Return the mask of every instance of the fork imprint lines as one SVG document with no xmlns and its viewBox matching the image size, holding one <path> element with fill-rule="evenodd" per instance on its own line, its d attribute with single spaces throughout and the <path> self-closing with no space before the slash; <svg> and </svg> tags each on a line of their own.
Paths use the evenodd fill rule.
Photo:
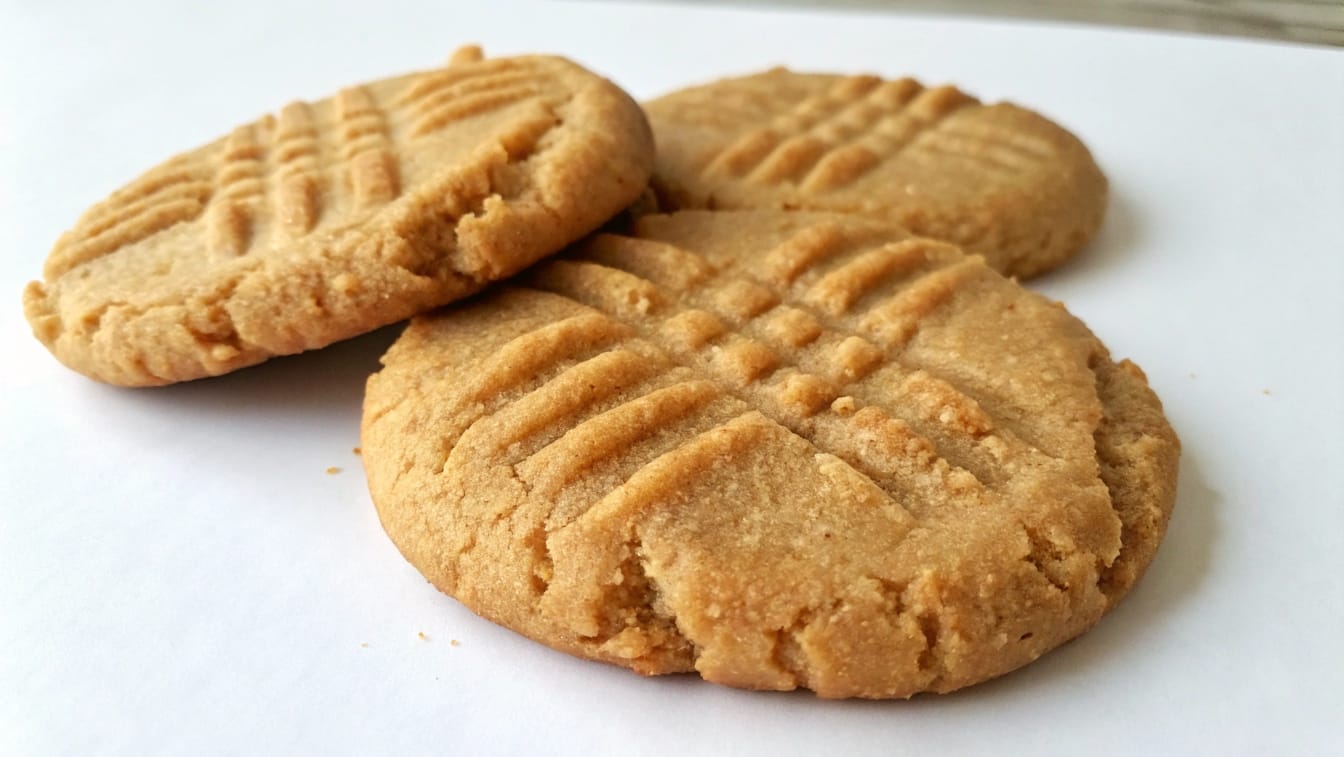
<svg viewBox="0 0 1344 757">
<path fill-rule="evenodd" d="M 746 131 L 706 161 L 706 172 L 765 185 L 794 184 L 806 193 L 823 193 L 847 186 L 887 160 L 907 150 L 920 161 L 968 161 L 980 170 L 1004 177 L 1028 171 L 1055 157 L 1055 148 L 1047 140 L 978 121 L 973 114 L 987 112 L 973 98 L 950 86 L 925 88 L 910 79 L 883 81 L 874 77 L 858 76 L 836 80 L 827 91 L 805 98 L 763 126 Z"/>
<path fill-rule="evenodd" d="M 821 445 L 816 433 L 834 439 L 844 435 L 835 428 L 858 424 L 870 430 L 855 436 L 875 434 L 887 444 L 887 453 L 907 458 L 906 465 L 933 470 L 940 456 L 931 441 L 913 432 L 905 422 L 876 407 L 835 409 L 831 407 L 848 389 L 881 368 L 901 370 L 883 350 L 861 336 L 818 323 L 807 345 L 772 338 L 777 334 L 794 330 L 799 321 L 816 321 L 802 301 L 780 297 L 753 281 L 723 277 L 698 285 L 696 301 L 684 307 L 665 296 L 651 301 L 644 312 L 620 309 L 621 296 L 593 297 L 596 291 L 629 282 L 632 291 L 661 288 L 659 283 L 624 271 L 585 261 L 561 261 L 553 263 L 532 282 L 633 326 L 646 315 L 654 324 L 641 328 L 641 334 L 678 359 L 679 363 L 708 375 L 729 392 L 751 403 L 781 424 Z M 904 372 L 905 383 L 913 393 L 933 385 L 952 398 L 944 406 L 944 420 L 971 419 L 988 434 L 990 421 L 973 399 L 921 371 Z M 752 334 L 799 349 L 816 342 L 819 353 L 805 360 L 815 367 L 826 366 L 821 374 L 810 372 Z M 873 467 L 856 458 L 858 450 L 835 449 L 834 453 L 876 477 Z M 983 487 L 967 469 L 952 467 L 950 473 L 975 490 Z M 651 247 L 652 254 L 666 254 L 666 244 Z M 884 476 L 879 485 L 890 491 L 893 482 Z M 940 266 L 915 281 L 944 270 Z"/>
</svg>

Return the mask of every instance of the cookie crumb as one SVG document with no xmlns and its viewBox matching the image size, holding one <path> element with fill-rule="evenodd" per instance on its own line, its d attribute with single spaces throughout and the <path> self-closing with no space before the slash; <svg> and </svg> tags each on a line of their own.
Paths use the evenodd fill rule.
<svg viewBox="0 0 1344 757">
<path fill-rule="evenodd" d="M 352 453 L 358 456 L 362 455 L 362 448 L 358 446 L 352 448 Z"/>
<path fill-rule="evenodd" d="M 331 289 L 344 294 L 353 294 L 358 292 L 360 288 L 360 282 L 358 278 L 348 272 L 344 272 L 334 277 L 330 282 Z"/>
<path fill-rule="evenodd" d="M 369 646 L 368 642 L 364 642 L 360 644 L 361 649 L 362 648 L 368 648 Z"/>
<path fill-rule="evenodd" d="M 240 354 L 239 350 L 231 345 L 221 344 L 216 344 L 209 351 L 210 357 L 215 360 L 223 362 L 232 359 Z"/>
<path fill-rule="evenodd" d="M 1262 390 L 1262 394 L 1266 396 L 1270 396 L 1271 395 L 1271 391 L 1267 388 L 1263 389 Z"/>
<path fill-rule="evenodd" d="M 470 44 L 461 46 L 452 53 L 448 61 L 449 66 L 466 64 L 481 61 L 484 56 L 481 46 L 474 44 Z"/>
<path fill-rule="evenodd" d="M 853 397 L 847 395 L 838 398 L 834 400 L 831 406 L 832 410 L 837 414 L 843 416 L 848 416 L 853 414 L 856 409 L 856 404 Z"/>
<path fill-rule="evenodd" d="M 450 645 L 454 647 L 456 647 L 460 646 L 460 642 L 456 639 L 450 639 Z"/>
<path fill-rule="evenodd" d="M 428 640 L 428 639 L 427 635 L 422 631 L 418 631 L 417 635 L 420 640 Z"/>
<path fill-rule="evenodd" d="M 342 469 L 336 466 L 332 466 L 327 468 L 325 472 L 329 475 L 334 475 L 340 473 Z"/>
</svg>

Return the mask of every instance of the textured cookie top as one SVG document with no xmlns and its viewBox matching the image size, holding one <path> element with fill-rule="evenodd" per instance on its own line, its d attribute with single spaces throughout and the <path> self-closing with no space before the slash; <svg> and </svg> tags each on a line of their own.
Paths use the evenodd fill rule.
<svg viewBox="0 0 1344 757">
<path fill-rule="evenodd" d="M 918 234 L 950 241 L 981 255 L 1000 273 L 1025 277 L 1051 269 L 1075 253 L 1092 237 L 1103 219 L 1108 184 L 1083 144 L 1067 131 L 1035 113 L 1010 104 L 986 105 L 952 87 L 925 88 L 911 79 L 883 80 L 876 77 L 805 74 L 778 69 L 678 91 L 645 104 L 659 150 L 654 183 L 664 209 L 717 209 L 772 208 L 857 212 L 896 221 Z"/>
<path fill-rule="evenodd" d="M 35 335 L 65 364 L 96 379 L 123 385 L 151 385 L 221 374 L 274 356 L 320 347 L 451 301 L 522 268 L 590 231 L 638 196 L 647 181 L 653 158 L 648 126 L 637 106 L 615 86 L 566 60 L 552 57 L 482 59 L 478 49 L 466 48 L 447 67 L 349 88 L 324 101 L 293 104 L 148 172 L 88 211 L 58 242 L 45 263 L 45 282 L 29 284 L 23 299 Z"/>
<path fill-rule="evenodd" d="M 695 670 L 709 680 L 755 689 L 807 687 L 825 696 L 896 697 L 958 688 L 1016 668 L 1088 628 L 1129 589 L 1154 554 L 1173 503 L 1178 444 L 1137 367 L 1112 362 L 1103 346 L 1063 308 L 1023 289 L 952 247 L 854 217 L 774 212 L 687 212 L 642 218 L 633 237 L 601 235 L 526 274 L 525 284 L 412 322 L 368 383 L 363 420 L 363 458 L 382 523 L 405 556 L 435 584 L 481 614 L 559 649 L 651 674 Z"/>
</svg>

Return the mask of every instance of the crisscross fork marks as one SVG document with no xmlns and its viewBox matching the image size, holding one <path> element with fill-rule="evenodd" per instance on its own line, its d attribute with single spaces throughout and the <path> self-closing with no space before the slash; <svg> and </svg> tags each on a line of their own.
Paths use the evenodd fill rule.
<svg viewBox="0 0 1344 757">
<path fill-rule="evenodd" d="M 991 424 L 975 394 L 928 365 L 912 362 L 903 348 L 916 336 L 921 325 L 952 298 L 961 287 L 989 274 L 978 258 L 962 256 L 954 247 L 928 238 L 881 244 L 881 238 L 861 238 L 860 244 L 876 242 L 879 247 L 855 248 L 835 224 L 823 222 L 804 227 L 761 257 L 763 264 L 749 267 L 748 276 L 786 293 L 781 300 L 786 308 L 767 327 L 775 339 L 796 348 L 814 343 L 825 330 L 841 334 L 856 330 L 886 347 L 890 368 L 904 370 L 907 381 L 922 385 L 921 396 L 938 397 L 943 409 L 922 402 L 930 416 L 970 432 L 978 438 L 992 428 L 1012 444 L 1041 452 L 1016 426 L 1000 418 Z M 854 314 L 849 311 L 889 286 L 895 293 Z M 827 270 L 808 275 L 823 265 Z"/>
<path fill-rule="evenodd" d="M 1009 177 L 1033 170 L 1059 159 L 1058 151 L 1048 141 L 1001 127 L 996 128 L 977 119 L 976 115 L 989 109 L 977 109 L 940 122 L 936 128 L 924 132 L 910 147 L 913 152 L 926 154 L 934 161 L 950 158 L 968 162 L 986 171 Z"/>
<path fill-rule="evenodd" d="M 741 177 L 758 170 L 763 170 L 768 174 L 780 173 L 779 178 L 785 178 L 788 168 L 782 164 L 786 159 L 805 159 L 807 155 L 826 148 L 820 140 L 807 136 L 810 130 L 830 118 L 834 118 L 833 132 L 843 120 L 841 111 L 866 93 L 875 82 L 872 78 L 860 76 L 842 80 L 827 92 L 801 99 L 790 109 L 774 116 L 767 125 L 751 131 L 727 145 L 707 162 L 707 172 L 721 172 L 731 176 Z M 762 165 L 772 158 L 775 162 L 775 168 L 766 168 Z"/>
<path fill-rule="evenodd" d="M 880 163 L 898 153 L 916 137 L 961 108 L 976 101 L 952 87 L 925 89 L 911 79 L 884 81 L 867 75 L 840 79 L 825 93 L 806 98 L 766 126 L 749 132 L 720 150 L 707 164 L 707 171 L 768 184 L 796 181 L 805 192 L 826 192 L 851 183 Z"/>
<path fill-rule="evenodd" d="M 841 128 L 831 130 L 834 147 L 826 156 L 820 159 L 801 181 L 801 187 L 805 192 L 820 193 L 836 189 L 850 184 L 882 162 L 902 152 L 920 136 L 934 130 L 951 115 L 961 109 L 976 104 L 974 99 L 952 87 L 924 89 L 910 79 L 882 83 L 869 98 L 877 100 L 875 104 L 863 103 L 850 111 L 857 111 L 847 127 L 841 120 Z"/>
<path fill-rule="evenodd" d="M 459 91 L 476 92 L 496 86 L 501 76 L 511 77 L 514 73 L 537 74 L 537 68 L 533 63 L 507 58 L 492 58 L 451 65 L 444 70 L 415 77 L 395 101 L 398 106 L 414 108 L 430 98 L 437 98 L 448 92 Z"/>
<path fill-rule="evenodd" d="M 774 400 L 805 417 L 813 415 L 880 368 L 900 379 L 901 397 L 910 392 L 913 404 L 898 403 L 899 408 L 919 408 L 921 415 L 902 414 L 904 422 L 929 423 L 982 438 L 996 426 L 974 398 L 931 373 L 927 366 L 906 366 L 898 348 L 914 335 L 922 318 L 947 302 L 962 282 L 983 272 L 980 262 L 962 257 L 950 246 L 930 240 L 909 239 L 874 249 L 858 249 L 847 254 L 798 297 L 782 286 L 783 296 L 759 281 L 726 275 L 698 254 L 660 242 L 598 237 L 584 250 L 584 257 L 655 280 L 653 288 L 640 281 L 629 282 L 639 299 L 661 304 L 667 301 L 659 286 L 678 293 L 692 307 L 668 316 L 659 330 L 664 343 L 691 356 L 715 342 L 718 353 L 709 362 L 711 369 L 745 387 L 779 369 L 781 377 L 772 388 Z M 765 257 L 778 265 L 766 267 L 766 279 L 797 278 L 807 271 L 799 260 L 810 260 L 810 265 L 835 256 L 844 243 L 841 237 L 824 225 L 804 229 Z M 846 328 L 841 318 L 854 303 L 892 277 L 918 271 L 924 271 L 858 321 L 875 321 L 889 330 L 871 329 L 889 349 L 885 352 Z M 754 334 L 787 351 L 811 346 L 820 358 L 784 361 L 767 345 L 742 335 Z M 735 324 L 739 331 L 731 333 L 725 322 Z"/>
<path fill-rule="evenodd" d="M 881 352 L 869 339 L 886 348 L 890 365 L 883 369 L 888 377 L 903 370 L 905 380 L 919 384 L 903 387 L 915 392 L 913 407 L 928 421 L 962 430 L 980 441 L 990 427 L 1003 438 L 989 439 L 986 452 L 1001 462 L 1003 454 L 1022 449 L 1049 457 L 1031 429 L 1013 419 L 999 416 L 992 424 L 981 407 L 988 396 L 925 361 L 912 361 L 906 349 L 918 333 L 962 288 L 995 277 L 974 257 L 963 257 L 953 246 L 930 239 L 892 243 L 892 227 L 842 225 L 827 219 L 804 224 L 765 253 L 749 258 L 736 255 L 730 258 L 755 261 L 742 267 L 750 282 L 739 280 L 729 285 L 724 302 L 740 301 L 752 282 L 764 284 L 756 289 L 785 293 L 770 302 L 777 307 L 760 320 L 758 333 L 772 343 L 798 349 L 814 345 L 824 333 L 856 334 L 833 352 L 839 380 L 860 376 Z M 660 240 L 660 225 L 651 223 L 636 242 L 651 253 L 644 256 L 619 251 L 620 240 L 588 247 L 611 246 L 614 250 L 602 253 L 619 266 L 656 277 L 672 270 L 692 270 L 695 253 L 680 249 L 675 262 L 652 268 L 640 259 L 675 247 Z M 786 390 L 805 412 L 814 412 L 835 397 L 826 383 L 809 376 L 810 385 L 796 379 Z M 699 344 L 720 336 L 726 327 L 700 310 L 681 319 L 685 337 Z M 967 468 L 986 481 L 1001 467 L 987 462 L 985 466 Z M 847 268 L 857 275 L 847 282 L 839 272 Z M 831 376 L 831 367 L 808 369 Z M 703 289 L 698 280 L 687 291 Z M 672 280 L 662 279 L 667 287 L 677 288 Z M 762 304 L 752 315 L 770 307 Z M 892 295 L 877 298 L 885 290 Z"/>
<path fill-rule="evenodd" d="M 556 261 L 534 274 L 532 285 L 569 297 L 627 323 L 678 361 L 713 380 L 728 394 L 732 394 L 818 447 L 852 464 L 885 490 L 908 501 L 912 480 L 936 479 L 957 496 L 973 494 L 984 486 L 968 470 L 955 469 L 939 457 L 930 441 L 914 433 L 907 424 L 872 406 L 856 411 L 853 402 L 845 411 L 817 414 L 841 392 L 827 379 L 802 372 L 762 343 L 727 328 L 705 339 L 676 339 L 689 319 L 719 319 L 707 312 L 673 303 L 655 284 L 627 272 L 588 262 Z M 839 341 L 839 362 L 852 371 L 833 377 L 842 386 L 858 381 L 880 361 L 843 354 L 864 340 L 851 334 Z M 780 371 L 781 380 L 765 385 L 763 378 Z"/>
</svg>

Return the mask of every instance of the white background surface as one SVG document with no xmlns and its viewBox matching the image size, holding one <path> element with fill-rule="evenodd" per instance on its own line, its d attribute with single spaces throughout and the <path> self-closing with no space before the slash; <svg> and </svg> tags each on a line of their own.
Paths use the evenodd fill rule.
<svg viewBox="0 0 1344 757">
<path fill-rule="evenodd" d="M 571 752 L 585 754 L 830 753 L 1331 753 L 1344 738 L 1344 162 L 1344 54 L 1338 50 L 1069 27 L 864 15 L 775 15 L 612 3 L 434 8 L 373 2 L 320 13 L 289 3 L 106 3 L 79 8 L 34 0 L 0 5 L 0 473 L 0 754 Z M 1017 673 L 954 695 L 884 703 L 819 701 L 810 695 L 734 692 L 687 676 L 651 680 L 559 654 L 482 621 L 434 590 L 406 564 L 380 530 L 354 453 L 363 380 L 396 329 L 225 377 L 166 389 L 129 391 L 98 385 L 59 366 L 30 335 L 18 299 L 55 239 L 86 206 L 149 166 L 297 97 L 321 97 L 346 84 L 438 64 L 455 45 L 474 40 L 495 54 L 544 50 L 571 55 L 640 96 L 772 64 L 950 80 L 988 99 L 1010 98 L 1054 117 L 1087 140 L 1112 181 L 1113 201 L 1102 237 L 1071 266 L 1032 285 L 1067 302 L 1113 349 L 1143 365 L 1185 444 L 1179 498 L 1166 543 L 1136 592 L 1094 631 Z"/>
</svg>

